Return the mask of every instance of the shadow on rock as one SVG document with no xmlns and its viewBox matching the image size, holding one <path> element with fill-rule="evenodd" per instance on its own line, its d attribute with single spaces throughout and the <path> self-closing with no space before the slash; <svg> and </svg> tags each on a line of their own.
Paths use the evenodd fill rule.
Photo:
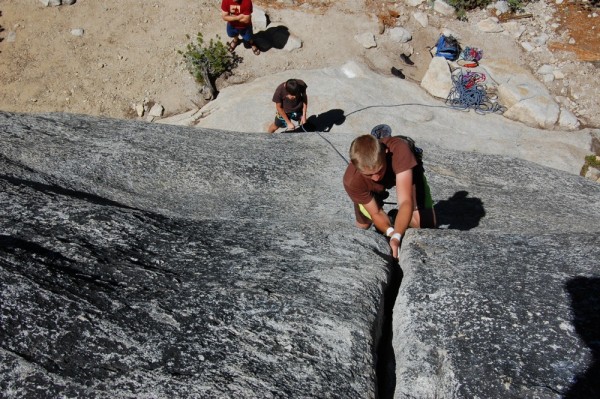
<svg viewBox="0 0 600 399">
<path fill-rule="evenodd" d="M 345 122 L 345 118 L 344 111 L 340 109 L 333 109 L 317 115 L 313 115 L 308 118 L 306 124 L 308 127 L 306 130 L 308 131 L 329 132 L 334 125 L 340 125 Z M 313 130 L 309 130 L 310 127 Z"/>
<path fill-rule="evenodd" d="M 264 31 L 257 32 L 254 36 L 254 42 L 261 52 L 265 52 L 273 48 L 279 49 L 283 49 L 287 43 L 290 35 L 288 27 L 283 26 L 278 26 L 269 28 Z"/>
<path fill-rule="evenodd" d="M 485 211 L 482 200 L 474 197 L 468 198 L 468 191 L 458 191 L 453 196 L 446 200 L 439 201 L 434 207 L 436 213 L 438 226 L 442 228 L 461 230 L 469 230 L 478 226 L 480 221 L 485 215 Z"/>
<path fill-rule="evenodd" d="M 393 312 L 396 300 L 403 277 L 403 273 L 397 260 L 393 259 L 390 254 L 385 254 L 375 249 L 374 252 L 386 261 L 389 272 L 389 277 L 384 292 L 384 308 L 379 341 L 377 345 L 377 358 L 376 369 L 379 398 L 393 398 L 396 384 L 396 365 L 395 354 L 393 344 Z"/>
<path fill-rule="evenodd" d="M 600 398 L 600 278 L 576 277 L 567 282 L 565 287 L 571 299 L 571 305 L 575 330 L 583 342 L 591 349 L 592 355 L 592 362 L 589 368 L 584 372 L 576 376 L 574 383 L 563 398 L 567 399 Z"/>
</svg>

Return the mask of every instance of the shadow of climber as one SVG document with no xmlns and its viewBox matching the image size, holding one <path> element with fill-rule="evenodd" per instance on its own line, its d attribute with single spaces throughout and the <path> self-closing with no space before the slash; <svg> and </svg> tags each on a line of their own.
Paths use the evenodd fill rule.
<svg viewBox="0 0 600 399">
<path fill-rule="evenodd" d="M 457 191 L 454 195 L 446 200 L 442 200 L 435 204 L 434 207 L 437 217 L 438 227 L 443 228 L 461 230 L 469 230 L 478 226 L 480 220 L 486 215 L 482 200 L 476 197 L 468 198 L 468 191 Z"/>
</svg>

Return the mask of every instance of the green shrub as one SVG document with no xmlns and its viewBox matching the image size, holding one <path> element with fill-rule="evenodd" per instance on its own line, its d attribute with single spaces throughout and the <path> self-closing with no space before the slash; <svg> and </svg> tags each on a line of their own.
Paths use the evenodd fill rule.
<svg viewBox="0 0 600 399">
<path fill-rule="evenodd" d="M 490 4 L 495 3 L 496 0 L 447 0 L 447 3 L 452 6 L 456 9 L 458 18 L 462 20 L 466 20 L 466 12 L 478 8 L 485 8 Z M 523 11 L 524 7 L 528 0 L 508 0 L 508 6 L 512 12 L 518 12 Z"/>
<path fill-rule="evenodd" d="M 580 172 L 580 176 L 585 176 L 590 167 L 593 167 L 597 169 L 600 169 L 600 161 L 596 155 L 589 155 L 585 157 L 585 159 L 584 164 Z"/>
<path fill-rule="evenodd" d="M 205 45 L 202 33 L 198 33 L 196 37 L 196 43 L 193 42 L 188 44 L 185 52 L 178 50 L 178 53 L 183 55 L 185 61 L 188 69 L 198 83 L 208 85 L 215 96 L 217 91 L 214 86 L 214 81 L 221 75 L 226 72 L 233 70 L 239 63 L 241 59 L 236 55 L 229 52 L 226 46 L 220 40 L 220 38 L 217 34 L 217 40 L 211 39 L 206 47 Z"/>
<path fill-rule="evenodd" d="M 513 13 L 522 12 L 524 11 L 524 8 L 526 4 L 526 1 L 518 0 L 508 0 L 508 4 L 510 8 L 510 9 Z"/>
</svg>

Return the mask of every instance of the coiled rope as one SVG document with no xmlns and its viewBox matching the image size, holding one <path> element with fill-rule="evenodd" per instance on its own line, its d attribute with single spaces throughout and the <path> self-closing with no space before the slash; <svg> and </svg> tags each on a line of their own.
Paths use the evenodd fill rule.
<svg viewBox="0 0 600 399">
<path fill-rule="evenodd" d="M 482 114 L 489 113 L 503 113 L 506 109 L 497 102 L 495 97 L 491 98 L 488 95 L 484 84 L 480 84 L 486 80 L 486 74 L 476 72 L 468 71 L 464 74 L 461 68 L 458 73 L 456 72 L 452 74 L 453 87 L 450 92 L 446 100 L 446 104 L 452 108 L 464 110 L 473 109 L 478 113 Z"/>
</svg>

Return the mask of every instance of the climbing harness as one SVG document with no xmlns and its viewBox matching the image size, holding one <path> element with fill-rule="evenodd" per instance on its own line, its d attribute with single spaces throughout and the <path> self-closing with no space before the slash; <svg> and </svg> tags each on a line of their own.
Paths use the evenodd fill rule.
<svg viewBox="0 0 600 399">
<path fill-rule="evenodd" d="M 462 67 L 469 68 L 474 68 L 478 66 L 480 61 L 483 56 L 483 50 L 478 48 L 470 47 L 465 47 L 457 61 L 458 65 Z"/>
<path fill-rule="evenodd" d="M 464 74 L 461 68 L 452 74 L 453 87 L 450 92 L 446 100 L 446 104 L 452 108 L 466 110 L 473 108 L 478 113 L 483 114 L 492 112 L 495 113 L 502 113 L 507 109 L 498 104 L 495 97 L 490 98 L 486 91 L 485 85 L 480 84 L 486 80 L 486 75 L 482 73 L 469 71 Z"/>
<path fill-rule="evenodd" d="M 466 61 L 472 61 L 479 62 L 483 56 L 483 50 L 474 47 L 470 47 L 466 46 L 461 55 L 461 58 L 465 60 Z"/>
</svg>

